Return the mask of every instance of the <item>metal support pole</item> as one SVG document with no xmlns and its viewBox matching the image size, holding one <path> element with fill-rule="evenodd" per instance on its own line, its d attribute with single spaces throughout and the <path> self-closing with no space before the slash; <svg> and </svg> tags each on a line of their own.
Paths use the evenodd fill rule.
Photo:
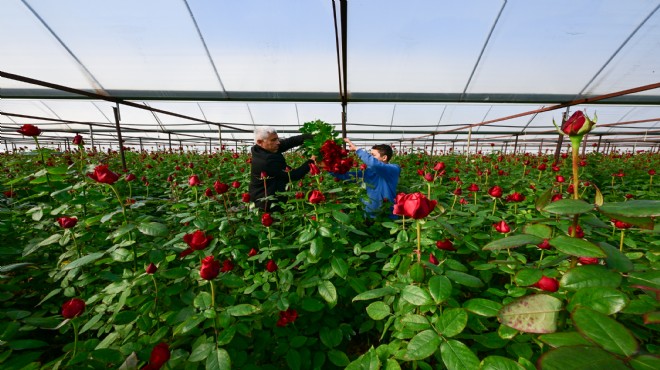
<svg viewBox="0 0 660 370">
<path fill-rule="evenodd" d="M 554 163 L 558 163 L 560 155 L 561 149 L 563 143 L 564 135 L 562 134 L 557 134 L 559 135 L 555 152 L 554 157 Z"/>
<path fill-rule="evenodd" d="M 143 147 L 142 138 L 139 138 L 139 141 L 140 151 L 143 151 Z"/>
<path fill-rule="evenodd" d="M 435 134 L 433 134 L 432 137 L 431 152 L 431 156 L 433 156 L 434 152 L 435 136 Z"/>
<path fill-rule="evenodd" d="M 91 125 L 89 125 L 89 133 L 91 141 L 91 145 L 93 149 L 94 147 L 94 143 L 93 126 Z"/>
<path fill-rule="evenodd" d="M 7 153 L 9 153 L 9 150 L 6 138 L 4 141 L 5 148 Z"/>
<path fill-rule="evenodd" d="M 587 134 L 588 135 L 584 135 L 582 145 L 582 156 L 584 157 L 586 153 L 586 150 L 588 139 L 587 139 L 589 135 Z"/>
<path fill-rule="evenodd" d="M 171 133 L 168 133 L 168 139 L 169 149 L 171 152 L 172 148 L 171 137 Z"/>
<path fill-rule="evenodd" d="M 518 143 L 519 135 L 515 135 L 515 140 L 514 144 L 513 155 L 515 156 L 517 152 L 517 147 Z"/>
<path fill-rule="evenodd" d="M 119 144 L 119 148 L 121 161 L 122 163 L 122 167 L 124 171 L 127 171 L 127 167 L 125 158 L 123 141 L 121 133 L 120 124 L 120 117 L 119 104 L 117 104 L 116 107 L 113 107 L 113 110 L 115 118 L 116 128 Z"/>
<path fill-rule="evenodd" d="M 543 140 L 545 139 L 541 139 L 539 146 L 538 155 L 540 156 L 542 154 L 543 146 Z"/>
<path fill-rule="evenodd" d="M 183 153 L 183 149 L 182 142 L 183 141 L 179 140 L 179 149 L 180 153 Z"/>
<path fill-rule="evenodd" d="M 508 146 L 508 142 L 507 140 L 504 144 L 504 147 L 503 154 L 507 154 Z"/>
</svg>

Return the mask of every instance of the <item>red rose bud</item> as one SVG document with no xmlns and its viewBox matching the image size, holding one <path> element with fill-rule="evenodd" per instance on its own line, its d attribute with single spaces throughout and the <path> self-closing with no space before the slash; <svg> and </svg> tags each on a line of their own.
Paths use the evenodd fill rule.
<svg viewBox="0 0 660 370">
<path fill-rule="evenodd" d="M 553 165 L 552 168 L 553 171 L 556 172 L 560 171 L 560 167 L 559 167 L 555 165 Z"/>
<path fill-rule="evenodd" d="M 364 164 L 360 164 L 359 169 L 363 171 L 366 170 L 367 166 L 367 165 L 363 163 Z"/>
<path fill-rule="evenodd" d="M 198 176 L 196 175 L 191 175 L 189 178 L 188 182 L 189 186 L 196 186 L 201 185 L 201 182 Z"/>
<path fill-rule="evenodd" d="M 240 186 L 240 182 L 236 181 L 233 181 L 231 185 L 233 188 L 238 189 Z"/>
<path fill-rule="evenodd" d="M 304 193 L 302 192 L 296 192 L 295 195 L 295 199 L 303 199 L 304 197 Z"/>
<path fill-rule="evenodd" d="M 325 201 L 325 197 L 321 191 L 317 190 L 313 190 L 310 194 L 308 198 L 308 201 L 312 204 L 318 204 L 324 201 Z"/>
<path fill-rule="evenodd" d="M 264 171 L 263 170 L 260 174 L 260 179 L 263 180 L 267 178 L 268 176 L 268 174 Z"/>
<path fill-rule="evenodd" d="M 503 220 L 500 221 L 500 222 L 492 224 L 496 231 L 497 231 L 505 234 L 510 232 L 511 230 L 510 226 Z"/>
<path fill-rule="evenodd" d="M 574 192 L 574 185 L 571 183 L 567 188 L 567 193 L 569 194 L 573 194 Z"/>
<path fill-rule="evenodd" d="M 220 269 L 220 262 L 215 260 L 213 256 L 206 256 L 202 261 L 200 269 L 200 278 L 207 280 L 211 280 L 218 276 Z"/>
<path fill-rule="evenodd" d="M 439 262 L 437 258 L 431 253 L 429 257 L 429 262 L 435 265 L 439 265 Z"/>
<path fill-rule="evenodd" d="M 428 182 L 432 182 L 434 181 L 434 177 L 432 173 L 425 173 L 424 175 L 424 179 Z"/>
<path fill-rule="evenodd" d="M 488 190 L 488 194 L 492 197 L 495 198 L 499 198 L 503 195 L 503 191 L 501 187 L 496 185 L 495 185 Z"/>
<path fill-rule="evenodd" d="M 202 230 L 198 230 L 191 234 L 184 234 L 183 239 L 188 245 L 192 250 L 202 250 L 208 246 L 209 242 L 213 239 L 212 236 L 207 236 Z"/>
<path fill-rule="evenodd" d="M 57 221 L 62 228 L 66 229 L 73 228 L 77 223 L 78 219 L 74 217 L 61 217 L 57 219 Z"/>
<path fill-rule="evenodd" d="M 393 214 L 400 215 L 416 219 L 420 219 L 428 216 L 433 210 L 437 204 L 437 200 L 430 200 L 421 193 L 417 192 L 417 193 L 408 194 L 400 193 L 396 196 L 394 205 Z"/>
<path fill-rule="evenodd" d="M 541 243 L 536 246 L 539 248 L 545 250 L 551 249 L 551 246 L 548 239 L 544 239 Z"/>
<path fill-rule="evenodd" d="M 298 316 L 298 315 L 297 311 L 293 309 L 290 308 L 285 311 L 280 311 L 279 316 L 279 318 L 276 325 L 279 327 L 283 327 L 290 323 L 294 323 Z"/>
<path fill-rule="evenodd" d="M 648 169 L 648 173 L 650 176 L 654 176 L 656 173 L 656 171 L 654 169 L 650 169 L 649 171 Z"/>
<path fill-rule="evenodd" d="M 261 218 L 261 222 L 263 226 L 268 227 L 272 226 L 273 220 L 270 214 L 268 213 L 264 213 Z"/>
<path fill-rule="evenodd" d="M 215 181 L 213 185 L 216 192 L 216 193 L 220 195 L 225 193 L 228 191 L 229 187 L 228 185 L 223 183 L 219 181 Z"/>
<path fill-rule="evenodd" d="M 320 174 L 320 169 L 313 163 L 309 163 L 309 171 L 310 175 L 315 176 Z"/>
<path fill-rule="evenodd" d="M 64 318 L 71 319 L 80 316 L 84 312 L 86 307 L 85 302 L 81 299 L 77 298 L 73 298 L 65 302 L 62 306 L 61 314 Z"/>
<path fill-rule="evenodd" d="M 158 269 L 156 265 L 154 263 L 150 263 L 145 269 L 146 273 L 149 274 L 154 274 L 157 270 Z"/>
<path fill-rule="evenodd" d="M 464 198 L 460 198 L 459 200 L 459 204 L 463 205 L 467 205 L 469 202 Z"/>
<path fill-rule="evenodd" d="M 571 136 L 582 136 L 592 130 L 596 123 L 596 117 L 592 122 L 583 112 L 578 110 L 570 116 L 570 118 L 563 123 L 561 127 L 561 131 L 565 134 Z"/>
<path fill-rule="evenodd" d="M 588 257 L 578 257 L 578 262 L 584 265 L 598 264 L 599 263 L 599 259 L 598 258 Z"/>
<path fill-rule="evenodd" d="M 526 198 L 524 195 L 518 192 L 515 192 L 506 197 L 507 202 L 521 202 L 525 200 Z"/>
<path fill-rule="evenodd" d="M 631 194 L 626 194 L 625 197 L 627 199 L 631 199 L 635 197 Z"/>
<path fill-rule="evenodd" d="M 533 286 L 545 291 L 551 292 L 555 292 L 557 291 L 559 287 L 559 283 L 556 279 L 547 277 L 546 276 L 542 276 L 542 277 L 539 281 L 534 284 L 533 285 Z"/>
<path fill-rule="evenodd" d="M 42 131 L 36 126 L 29 124 L 24 124 L 17 132 L 27 136 L 35 137 L 40 135 Z"/>
<path fill-rule="evenodd" d="M 436 241 L 436 246 L 438 249 L 450 251 L 454 251 L 457 250 L 453 247 L 453 243 L 451 240 L 447 239 L 442 239 L 444 240 L 440 240 Z"/>
<path fill-rule="evenodd" d="M 164 364 L 170 359 L 170 351 L 168 345 L 165 343 L 160 343 L 155 346 L 152 350 L 150 357 L 149 364 L 143 367 L 142 370 L 157 370 L 161 369 Z"/>
<path fill-rule="evenodd" d="M 562 199 L 562 197 L 563 197 L 561 193 L 557 193 L 559 194 L 554 194 L 551 198 L 551 202 L 554 202 Z"/>
<path fill-rule="evenodd" d="M 73 143 L 75 145 L 84 145 L 83 137 L 81 135 L 77 134 L 74 136 Z"/>
<path fill-rule="evenodd" d="M 94 172 L 86 174 L 87 176 L 96 181 L 100 183 L 105 183 L 111 185 L 115 183 L 119 179 L 119 175 L 109 170 L 107 165 L 100 165 L 95 167 Z"/>
<path fill-rule="evenodd" d="M 418 175 L 423 177 L 424 175 L 424 171 L 422 169 L 418 169 L 417 172 Z"/>
<path fill-rule="evenodd" d="M 242 202 L 247 203 L 249 203 L 251 199 L 250 198 L 250 194 L 248 193 L 242 193 L 241 196 Z"/>
<path fill-rule="evenodd" d="M 445 168 L 445 163 L 443 162 L 439 162 L 435 164 L 433 168 L 435 172 L 436 171 L 443 171 Z"/>
<path fill-rule="evenodd" d="M 223 261 L 223 265 L 220 271 L 223 272 L 229 272 L 233 270 L 235 266 L 232 262 L 231 260 L 227 259 Z"/>
<path fill-rule="evenodd" d="M 213 191 L 209 188 L 206 188 L 204 195 L 207 197 L 212 197 L 214 195 Z"/>
<path fill-rule="evenodd" d="M 134 174 L 130 173 L 125 176 L 125 181 L 130 182 L 134 181 L 136 178 L 136 176 Z"/>
<path fill-rule="evenodd" d="M 546 170 L 547 166 L 545 163 L 543 163 L 541 164 L 536 168 L 540 171 L 542 171 Z"/>
<path fill-rule="evenodd" d="M 453 193 L 455 196 L 459 196 L 462 195 L 462 189 L 460 188 L 456 188 L 453 192 Z"/>
<path fill-rule="evenodd" d="M 266 270 L 271 273 L 276 271 L 278 270 L 278 266 L 277 265 L 273 260 L 269 260 L 266 265 Z"/>
<path fill-rule="evenodd" d="M 466 189 L 471 192 L 475 192 L 479 191 L 479 186 L 477 184 L 473 183 Z"/>
<path fill-rule="evenodd" d="M 167 179 L 166 180 L 167 182 L 171 182 L 173 181 L 173 177 L 172 175 L 168 175 Z"/>
<path fill-rule="evenodd" d="M 575 235 L 576 238 L 583 238 L 584 236 L 584 232 L 582 228 L 578 225 L 576 228 Z M 571 236 L 573 233 L 573 226 L 569 226 L 568 231 L 569 236 Z"/>
<path fill-rule="evenodd" d="M 613 221 L 615 227 L 619 229 L 627 229 L 632 227 L 633 225 L 622 221 L 616 220 Z"/>
<path fill-rule="evenodd" d="M 556 181 L 559 183 L 563 183 L 565 182 L 565 178 L 563 176 L 559 175 L 557 176 L 556 177 Z"/>
<path fill-rule="evenodd" d="M 252 257 L 258 254 L 258 252 L 256 248 L 251 248 L 249 252 L 248 253 L 248 257 Z"/>
</svg>

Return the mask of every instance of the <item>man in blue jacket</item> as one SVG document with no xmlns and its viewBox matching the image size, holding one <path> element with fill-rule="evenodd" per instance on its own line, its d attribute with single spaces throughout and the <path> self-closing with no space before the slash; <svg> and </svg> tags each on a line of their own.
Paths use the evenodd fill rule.
<svg viewBox="0 0 660 370">
<path fill-rule="evenodd" d="M 389 202 L 389 208 L 388 217 L 393 218 L 397 217 L 391 213 L 401 170 L 399 165 L 389 163 L 393 155 L 393 150 L 389 145 L 383 144 L 374 145 L 369 152 L 363 149 L 358 149 L 349 138 L 344 138 L 350 151 L 355 151 L 358 157 L 366 166 L 365 170 L 356 171 L 350 171 L 345 174 L 332 174 L 338 178 L 344 180 L 355 177 L 362 178 L 366 185 L 367 199 L 362 200 L 364 201 L 366 214 L 371 218 L 375 218 L 380 212 L 384 202 Z"/>
</svg>

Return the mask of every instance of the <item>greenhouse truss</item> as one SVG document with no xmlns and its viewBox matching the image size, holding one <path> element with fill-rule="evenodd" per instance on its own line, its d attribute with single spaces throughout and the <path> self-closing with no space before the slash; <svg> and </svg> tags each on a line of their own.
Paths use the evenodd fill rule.
<svg viewBox="0 0 660 370">
<path fill-rule="evenodd" d="M 26 122 L 42 128 L 42 144 L 67 149 L 76 132 L 100 148 L 119 147 L 119 132 L 126 147 L 147 149 L 183 147 L 200 151 L 222 147 L 241 149 L 252 144 L 254 126 L 265 125 L 276 127 L 283 137 L 294 135 L 305 122 L 321 119 L 362 146 L 384 141 L 398 148 L 437 152 L 452 149 L 463 151 L 554 152 L 561 142 L 552 121 L 561 122 L 562 116 L 579 109 L 598 117 L 598 124 L 584 141 L 584 151 L 630 150 L 660 151 L 660 0 L 516 1 L 396 1 L 392 0 L 228 1 L 177 0 L 111 1 L 67 0 L 1 0 L 0 5 L 0 142 L 6 152 L 32 145 L 33 140 L 16 132 Z"/>
</svg>

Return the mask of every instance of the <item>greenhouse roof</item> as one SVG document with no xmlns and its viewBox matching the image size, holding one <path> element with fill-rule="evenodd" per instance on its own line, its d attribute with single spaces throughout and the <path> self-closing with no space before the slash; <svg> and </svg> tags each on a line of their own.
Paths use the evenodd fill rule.
<svg viewBox="0 0 660 370">
<path fill-rule="evenodd" d="M 559 137 L 552 123 L 578 108 L 598 117 L 598 124 L 586 142 L 619 147 L 657 150 L 660 146 L 660 45 L 660 0 L 502 1 L 287 0 L 213 1 L 191 0 L 94 1 L 86 0 L 1 0 L 0 7 L 0 129 L 6 150 L 32 142 L 15 131 L 26 122 L 43 128 L 43 141 L 60 144 L 72 139 L 74 132 L 93 137 L 98 145 L 117 145 L 115 109 L 125 146 L 187 146 L 196 147 L 251 144 L 253 127 L 265 124 L 277 128 L 283 137 L 293 135 L 304 122 L 320 119 L 346 130 L 347 136 L 364 145 L 379 142 L 445 149 L 450 146 L 489 145 L 552 150 Z"/>
</svg>

